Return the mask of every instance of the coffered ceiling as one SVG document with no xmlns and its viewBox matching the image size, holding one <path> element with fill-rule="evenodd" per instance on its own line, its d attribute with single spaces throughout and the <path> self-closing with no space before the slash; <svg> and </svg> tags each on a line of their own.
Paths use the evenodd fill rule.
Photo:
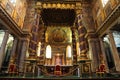
<svg viewBox="0 0 120 80">
<path fill-rule="evenodd" d="M 72 26 L 74 22 L 75 18 L 75 13 L 74 9 L 43 9 L 42 12 L 41 16 L 42 14 L 42 19 L 45 25 L 48 26 L 54 25 L 55 26 Z"/>
</svg>

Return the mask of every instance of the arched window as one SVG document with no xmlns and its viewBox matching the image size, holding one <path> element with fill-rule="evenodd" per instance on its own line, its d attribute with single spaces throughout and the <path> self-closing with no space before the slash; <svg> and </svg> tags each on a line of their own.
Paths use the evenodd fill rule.
<svg viewBox="0 0 120 80">
<path fill-rule="evenodd" d="M 103 7 L 107 4 L 109 0 L 101 0 Z"/>
<path fill-rule="evenodd" d="M 37 55 L 38 56 L 40 56 L 40 52 L 41 46 L 41 42 L 38 43 Z"/>
<path fill-rule="evenodd" d="M 6 63 L 7 64 L 8 64 L 10 59 L 10 57 L 12 53 L 11 52 L 13 45 L 14 38 L 13 35 L 9 34 L 6 46 L 5 50 L 4 59 L 3 66 L 6 66 L 7 67 Z"/>
<path fill-rule="evenodd" d="M 14 7 L 16 3 L 16 0 L 9 0 L 13 5 Z"/>
<path fill-rule="evenodd" d="M 72 57 L 71 46 L 69 44 L 66 49 L 66 56 L 67 58 L 71 58 Z"/>
<path fill-rule="evenodd" d="M 80 51 L 79 42 L 76 43 L 77 55 L 80 56 Z"/>
<path fill-rule="evenodd" d="M 49 44 L 46 48 L 46 58 L 51 58 L 51 46 Z"/>
<path fill-rule="evenodd" d="M 0 48 L 4 37 L 5 32 L 4 31 L 4 30 L 0 30 Z"/>
</svg>

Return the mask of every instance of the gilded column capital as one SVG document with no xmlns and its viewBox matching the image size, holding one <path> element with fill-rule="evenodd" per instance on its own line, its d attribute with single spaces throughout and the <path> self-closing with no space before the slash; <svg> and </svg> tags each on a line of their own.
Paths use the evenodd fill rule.
<svg viewBox="0 0 120 80">
<path fill-rule="evenodd" d="M 82 9 L 76 9 L 76 14 L 78 15 L 82 13 Z"/>
<path fill-rule="evenodd" d="M 76 3 L 76 8 L 75 6 L 77 16 L 79 14 L 81 14 L 82 10 L 81 3 Z"/>
<path fill-rule="evenodd" d="M 89 39 L 93 38 L 94 39 L 98 38 L 97 34 L 93 32 L 87 32 L 85 36 L 85 38 Z"/>
<path fill-rule="evenodd" d="M 24 38 L 20 38 L 20 40 L 27 41 L 29 42 L 30 41 L 30 37 L 26 37 Z"/>
<path fill-rule="evenodd" d="M 37 14 L 41 14 L 41 9 L 38 9 L 37 7 L 36 12 Z"/>
<path fill-rule="evenodd" d="M 41 12 L 42 7 L 42 3 L 41 2 L 37 2 L 35 6 L 35 9 L 38 14 L 42 13 Z"/>
</svg>

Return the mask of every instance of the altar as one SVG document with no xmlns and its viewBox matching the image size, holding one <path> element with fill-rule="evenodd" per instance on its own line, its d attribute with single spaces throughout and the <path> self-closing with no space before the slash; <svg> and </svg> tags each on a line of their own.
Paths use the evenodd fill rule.
<svg viewBox="0 0 120 80">
<path fill-rule="evenodd" d="M 68 74 L 71 70 L 73 66 L 71 65 L 68 66 L 64 65 L 53 65 L 55 66 L 51 65 L 52 66 L 48 65 L 50 66 L 44 66 L 48 74 L 59 76 L 62 76 L 63 74 L 63 76 L 67 74 L 70 75 L 73 73 Z"/>
</svg>

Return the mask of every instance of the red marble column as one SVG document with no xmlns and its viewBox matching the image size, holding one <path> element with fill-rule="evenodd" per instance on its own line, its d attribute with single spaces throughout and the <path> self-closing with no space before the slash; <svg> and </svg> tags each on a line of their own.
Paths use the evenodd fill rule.
<svg viewBox="0 0 120 80">
<path fill-rule="evenodd" d="M 87 45 L 85 37 L 86 31 L 86 30 L 82 23 L 82 14 L 80 13 L 77 14 L 77 18 L 78 30 L 79 38 L 80 52 L 80 60 L 83 60 L 88 59 L 87 57 L 87 53 L 86 55 L 87 51 Z"/>
</svg>

